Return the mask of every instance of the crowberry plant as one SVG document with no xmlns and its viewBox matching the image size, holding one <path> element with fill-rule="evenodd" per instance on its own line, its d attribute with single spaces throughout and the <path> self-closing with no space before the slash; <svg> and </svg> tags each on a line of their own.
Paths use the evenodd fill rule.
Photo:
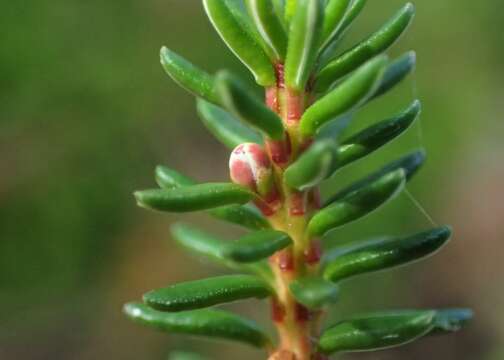
<svg viewBox="0 0 504 360">
<path fill-rule="evenodd" d="M 224 241 L 192 226 L 177 224 L 172 227 L 173 237 L 184 247 L 240 273 L 176 284 L 144 294 L 142 302 L 125 305 L 125 313 L 135 321 L 164 331 L 239 341 L 266 350 L 270 359 L 302 360 L 321 359 L 344 352 L 371 351 L 405 344 L 424 336 L 458 330 L 471 316 L 471 311 L 463 309 L 400 310 L 358 315 L 332 324 L 324 324 L 324 315 L 338 299 L 338 284 L 355 276 L 406 264 L 432 254 L 446 243 L 452 233 L 448 227 L 440 227 L 409 236 L 356 242 L 324 251 L 324 239 L 329 233 L 372 212 L 399 193 L 424 162 L 425 155 L 422 149 L 403 156 L 348 187 L 324 198 L 319 193 L 319 185 L 330 177 L 337 176 L 338 170 L 370 154 L 406 131 L 419 115 L 422 108 L 418 99 L 394 116 L 348 137 L 343 137 L 342 132 L 360 108 L 390 90 L 413 70 L 416 56 L 412 51 L 392 61 L 383 53 L 404 33 L 414 16 L 414 5 L 406 4 L 380 29 L 347 51 L 339 52 L 338 45 L 353 21 L 365 6 L 367 0 L 203 0 L 204 8 L 214 28 L 229 48 L 252 73 L 258 85 L 264 88 L 264 102 L 235 76 L 226 70 L 210 75 L 167 48 L 161 49 L 161 63 L 168 74 L 181 86 L 197 96 L 197 109 L 207 129 L 231 150 L 229 165 L 231 182 L 202 184 L 174 170 L 161 166 L 156 169 L 157 189 L 135 192 L 138 205 L 153 210 L 171 212 L 207 211 L 211 216 L 245 227 L 250 233 L 232 241 Z M 249 298 L 270 299 L 272 320 L 278 331 L 274 339 L 255 323 L 213 306 Z"/>
</svg>

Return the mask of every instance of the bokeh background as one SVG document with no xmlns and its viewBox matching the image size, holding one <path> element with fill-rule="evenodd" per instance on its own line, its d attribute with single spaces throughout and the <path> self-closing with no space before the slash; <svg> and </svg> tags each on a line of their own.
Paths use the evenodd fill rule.
<svg viewBox="0 0 504 360">
<path fill-rule="evenodd" d="M 0 359 L 165 359 L 172 349 L 196 349 L 216 359 L 262 359 L 261 353 L 240 345 L 215 343 L 160 334 L 128 322 L 121 313 L 122 303 L 139 298 L 144 291 L 174 282 L 219 273 L 223 270 L 202 264 L 181 251 L 170 240 L 169 225 L 180 217 L 147 212 L 137 208 L 131 194 L 136 189 L 154 186 L 153 169 L 158 164 L 167 164 L 201 180 L 226 180 L 228 151 L 206 133 L 196 115 L 193 98 L 175 85 L 160 69 L 157 50 L 165 44 L 211 72 L 227 66 L 251 80 L 212 30 L 199 0 L 68 0 L 34 1 L 5 1 L 0 12 L 0 274 Z M 432 222 L 455 226 L 453 241 L 436 257 L 398 270 L 359 278 L 343 286 L 342 303 L 332 310 L 334 318 L 357 311 L 399 307 L 471 306 L 477 318 L 464 332 L 441 338 L 430 338 L 404 348 L 365 355 L 346 355 L 345 359 L 504 359 L 504 224 L 503 103 L 504 91 L 504 17 L 500 0 L 416 0 L 417 17 L 413 28 L 391 52 L 394 56 L 415 48 L 419 60 L 416 73 L 391 93 L 359 114 L 351 131 L 401 110 L 416 96 L 424 102 L 423 116 L 404 137 L 345 171 L 324 190 L 328 192 L 410 150 L 424 146 L 430 155 L 427 165 L 408 188 L 433 220 L 429 220 L 405 194 L 373 215 L 333 235 L 333 243 L 386 234 L 407 234 L 429 228 Z M 371 1 L 347 37 L 343 49 L 382 24 L 404 0 Z M 232 236 L 240 231 L 195 214 L 184 218 L 218 234 Z M 267 320 L 267 306 L 252 302 L 230 306 L 261 322 Z"/>
</svg>

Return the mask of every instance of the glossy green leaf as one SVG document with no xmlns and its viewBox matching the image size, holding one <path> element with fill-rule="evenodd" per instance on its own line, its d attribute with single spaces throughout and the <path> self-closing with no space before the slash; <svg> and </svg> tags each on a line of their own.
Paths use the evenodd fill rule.
<svg viewBox="0 0 504 360">
<path fill-rule="evenodd" d="M 233 149 L 237 146 L 243 143 L 254 142 L 252 143 L 262 144 L 262 138 L 256 132 L 245 125 L 229 113 L 221 108 L 201 99 L 197 99 L 197 108 L 199 116 L 207 129 L 222 143 L 229 148 Z"/>
<path fill-rule="evenodd" d="M 270 345 L 271 341 L 266 333 L 262 330 L 253 322 L 242 318 L 231 313 L 219 310 L 209 310 L 207 309 L 174 313 L 159 312 L 148 307 L 147 305 L 135 303 L 125 304 L 124 311 L 129 318 L 137 323 L 169 333 L 202 336 L 211 338 L 224 339 L 242 342 L 257 347 L 266 347 Z"/>
<path fill-rule="evenodd" d="M 267 263 L 260 262 L 251 264 L 241 264 L 234 261 L 224 253 L 228 242 L 220 240 L 209 234 L 193 227 L 182 224 L 176 224 L 171 227 L 172 234 L 176 241 L 186 249 L 198 255 L 234 270 L 245 271 L 259 275 L 264 279 L 269 281 L 271 277 L 271 272 Z"/>
<path fill-rule="evenodd" d="M 268 257 L 272 255 L 276 252 L 292 244 L 292 240 L 286 233 L 272 230 L 264 230 L 245 235 L 236 241 L 226 244 L 222 251 L 225 257 L 232 259 L 234 261 L 242 263 L 254 262 Z"/>
<path fill-rule="evenodd" d="M 340 322 L 323 332 L 319 342 L 319 349 L 324 353 L 329 354 L 341 352 L 370 351 L 388 348 L 403 345 L 413 341 L 427 334 L 432 330 L 435 311 L 428 310 L 424 311 L 403 311 L 375 314 L 364 315 Z"/>
<path fill-rule="evenodd" d="M 293 281 L 289 287 L 292 294 L 298 302 L 311 309 L 318 309 L 336 302 L 338 297 L 338 287 L 334 284 L 319 277 L 305 277 Z"/>
<path fill-rule="evenodd" d="M 297 11 L 297 7 L 300 0 L 285 0 L 285 9 L 284 13 L 285 17 L 285 20 L 288 25 L 290 25 L 290 23 L 294 17 Z"/>
<path fill-rule="evenodd" d="M 322 43 L 326 44 L 328 42 L 332 40 L 334 36 L 338 34 L 340 28 L 343 24 L 343 20 L 353 0 L 329 0 L 325 8 L 324 16 L 323 29 Z"/>
<path fill-rule="evenodd" d="M 266 46 L 266 51 L 275 62 L 281 62 L 285 59 L 287 48 L 287 34 L 271 0 L 245 0 L 247 7 L 249 13 L 259 33 L 262 37 L 263 41 Z"/>
<path fill-rule="evenodd" d="M 323 26 L 323 5 L 321 0 L 298 0 L 295 14 L 290 25 L 289 40 L 285 65 L 285 82 L 288 87 L 297 91 L 303 92 L 314 67 L 317 57 L 317 51 L 321 41 Z"/>
<path fill-rule="evenodd" d="M 306 137 L 313 136 L 322 125 L 338 117 L 350 112 L 366 101 L 375 91 L 382 78 L 383 73 L 388 61 L 387 56 L 380 56 L 365 64 L 333 90 L 309 107 L 301 118 L 300 127 L 301 134 Z"/>
<path fill-rule="evenodd" d="M 285 27 L 284 20 L 285 13 L 285 9 L 286 3 L 285 5 L 285 0 L 271 0 L 273 5 L 273 7 L 277 15 L 280 19 L 283 26 L 284 25 Z"/>
<path fill-rule="evenodd" d="M 251 30 L 247 28 L 247 24 L 241 19 L 237 15 L 238 10 L 230 8 L 234 6 L 239 6 L 237 1 L 209 0 L 203 0 L 205 10 L 210 20 L 222 39 L 230 49 L 249 69 L 255 77 L 257 83 L 263 86 L 270 86 L 276 84 L 276 79 L 273 67 L 269 58 L 256 38 L 251 34 Z"/>
<path fill-rule="evenodd" d="M 207 359 L 198 354 L 182 351 L 176 351 L 169 354 L 168 360 L 204 360 Z"/>
<path fill-rule="evenodd" d="M 370 100 L 374 99 L 388 92 L 403 80 L 410 72 L 414 70 L 416 63 L 416 54 L 414 51 L 410 51 L 396 60 L 391 63 L 386 69 L 380 84 Z"/>
<path fill-rule="evenodd" d="M 250 275 L 225 275 L 222 276 L 180 283 L 146 293 L 143 297 L 144 302 L 156 310 L 175 312 L 203 308 L 250 298 L 263 298 L 270 295 L 270 290 L 266 284 L 260 278 Z"/>
<path fill-rule="evenodd" d="M 377 180 L 362 187 L 342 198 L 332 203 L 328 206 L 318 212 L 310 221 L 308 227 L 310 234 L 320 236 L 335 228 L 356 220 L 368 214 L 393 197 L 404 187 L 406 180 L 406 175 L 404 169 L 399 169 L 383 176 Z"/>
<path fill-rule="evenodd" d="M 281 120 L 278 115 L 268 108 L 261 102 L 250 94 L 250 92 L 235 78 L 228 71 L 222 71 L 217 74 L 216 83 L 217 91 L 221 98 L 223 104 L 229 111 L 242 120 L 252 126 L 266 135 L 270 138 L 276 140 L 282 139 L 284 135 L 284 128 Z"/>
<path fill-rule="evenodd" d="M 330 140 L 322 140 L 316 142 L 291 165 L 285 170 L 284 178 L 287 185 L 298 190 L 304 190 L 315 186 L 319 184 L 324 180 L 332 173 L 337 161 L 337 154 L 338 150 L 334 141 Z"/>
<path fill-rule="evenodd" d="M 222 220 L 254 230 L 267 229 L 271 227 L 267 220 L 259 211 L 256 207 L 248 204 L 244 205 L 230 205 L 208 210 L 209 214 L 218 219 Z M 158 166 L 155 171 L 157 184 L 162 188 L 167 189 L 195 185 L 196 183 L 194 180 L 174 170 L 164 166 Z"/>
<path fill-rule="evenodd" d="M 214 77 L 200 69 L 179 55 L 164 46 L 161 50 L 160 55 L 161 63 L 167 74 L 179 85 L 188 91 L 213 103 L 219 104 L 219 100 L 214 89 Z"/>
<path fill-rule="evenodd" d="M 134 192 L 136 199 L 139 206 L 153 210 L 173 212 L 186 212 L 204 210 L 215 208 L 226 205 L 239 204 L 244 204 L 252 200 L 256 195 L 244 187 L 230 183 L 208 183 L 169 189 L 154 189 Z"/>
<path fill-rule="evenodd" d="M 320 140 L 329 139 L 334 141 L 340 139 L 346 131 L 354 118 L 353 114 L 349 113 L 344 116 L 340 117 L 328 122 L 319 129 L 316 136 L 316 140 Z"/>
<path fill-rule="evenodd" d="M 402 265 L 415 261 L 432 254 L 445 244 L 448 240 L 451 234 L 451 230 L 447 227 L 443 227 L 427 231 L 405 238 L 387 240 L 371 243 L 365 243 L 361 245 L 352 245 L 344 252 L 330 263 L 324 271 L 324 277 L 328 280 L 336 282 L 353 276 L 371 272 L 383 270 Z"/>
<path fill-rule="evenodd" d="M 417 100 L 407 109 L 395 117 L 378 123 L 360 132 L 344 141 L 338 150 L 338 164 L 340 167 L 362 158 L 376 150 L 392 140 L 396 138 L 409 128 L 410 126 L 420 113 L 421 109 L 421 103 Z"/>
<path fill-rule="evenodd" d="M 361 315 L 340 322 L 331 327 L 322 334 L 319 344 L 320 350 L 327 354 L 342 352 L 358 352 L 379 350 L 404 345 L 425 336 L 459 331 L 474 315 L 470 309 L 447 309 L 445 310 L 405 310 L 381 312 Z"/>
<path fill-rule="evenodd" d="M 356 191 L 376 181 L 388 173 L 401 169 L 405 171 L 407 181 L 409 181 L 418 171 L 425 161 L 426 155 L 424 150 L 417 150 L 399 159 L 388 164 L 374 173 L 360 180 L 341 190 L 324 202 L 325 206 L 339 200 Z"/>
<path fill-rule="evenodd" d="M 380 29 L 371 36 L 326 65 L 319 73 L 316 80 L 316 91 L 320 93 L 327 91 L 335 82 L 359 67 L 367 61 L 385 51 L 398 40 L 411 22 L 414 15 L 414 8 L 412 4 L 408 3 L 388 22 Z"/>
</svg>

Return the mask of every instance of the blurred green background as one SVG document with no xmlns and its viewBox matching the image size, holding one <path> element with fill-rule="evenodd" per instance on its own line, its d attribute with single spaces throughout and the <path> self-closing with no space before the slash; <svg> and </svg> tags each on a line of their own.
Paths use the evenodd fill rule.
<svg viewBox="0 0 504 360">
<path fill-rule="evenodd" d="M 199 0 L 24 1 L 4 2 L 0 16 L 0 261 L 0 359 L 165 359 L 170 349 L 198 349 L 218 359 L 262 359 L 260 352 L 232 344 L 223 344 L 163 335 L 130 323 L 121 314 L 122 303 L 139 298 L 143 292 L 176 281 L 193 279 L 222 270 L 201 264 L 170 243 L 168 227 L 178 216 L 155 214 L 136 208 L 131 191 L 152 186 L 154 166 L 163 163 L 202 180 L 226 180 L 228 151 L 206 133 L 196 116 L 193 98 L 178 87 L 163 73 L 158 61 L 158 49 L 165 44 L 211 72 L 227 66 L 251 80 L 210 27 Z M 346 355 L 345 359 L 504 359 L 504 264 L 501 258 L 504 251 L 503 129 L 504 98 L 504 17 L 499 0 L 417 0 L 417 19 L 406 37 L 390 52 L 393 56 L 414 48 L 418 56 L 418 70 L 403 85 L 359 114 L 353 130 L 395 113 L 417 96 L 425 103 L 422 119 L 404 137 L 347 170 L 325 191 L 329 191 L 407 151 L 422 146 L 428 150 L 429 162 L 408 188 L 437 223 L 454 225 L 454 239 L 442 252 L 427 261 L 394 271 L 359 278 L 344 286 L 341 304 L 332 310 L 335 317 L 367 309 L 464 306 L 473 307 L 477 318 L 466 331 L 445 337 L 428 339 L 404 348 L 365 355 Z M 383 234 L 409 234 L 432 225 L 405 194 L 382 210 L 334 235 L 333 243 Z M 400 0 L 372 1 L 350 32 L 343 49 L 381 25 L 404 1 Z M 267 320 L 267 306 L 251 302 L 230 307 L 261 321 Z M 198 215 L 184 218 L 217 233 L 229 235 L 229 227 Z"/>
</svg>

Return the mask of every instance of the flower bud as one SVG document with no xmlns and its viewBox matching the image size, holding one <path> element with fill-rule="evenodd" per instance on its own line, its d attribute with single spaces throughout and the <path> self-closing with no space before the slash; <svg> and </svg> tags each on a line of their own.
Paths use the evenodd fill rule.
<svg viewBox="0 0 504 360">
<path fill-rule="evenodd" d="M 279 204 L 279 195 L 275 184 L 271 162 L 267 154 L 260 145 L 253 143 L 244 143 L 236 147 L 231 154 L 229 165 L 231 178 L 234 183 L 245 186 L 258 194 L 262 198 L 255 203 L 266 215 L 270 215 L 274 213 Z"/>
</svg>

